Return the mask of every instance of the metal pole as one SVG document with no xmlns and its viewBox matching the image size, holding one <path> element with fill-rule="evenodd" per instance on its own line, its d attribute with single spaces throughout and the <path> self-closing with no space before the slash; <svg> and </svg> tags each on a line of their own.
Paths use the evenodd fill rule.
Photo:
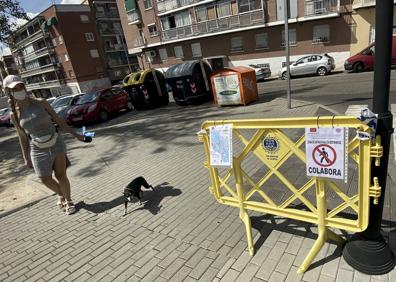
<svg viewBox="0 0 396 282">
<path fill-rule="evenodd" d="M 125 53 L 128 65 L 129 71 L 131 74 L 132 72 L 132 71 L 129 58 L 129 53 L 127 48 L 124 43 L 123 36 L 120 29 L 119 31 L 118 29 L 119 34 L 120 35 L 118 35 Z"/>
<path fill-rule="evenodd" d="M 381 194 L 377 206 L 370 200 L 370 211 L 368 228 L 362 233 L 355 234 L 351 241 L 346 244 L 343 254 L 346 261 L 357 270 L 364 273 L 379 275 L 387 273 L 393 269 L 395 265 L 395 257 L 380 232 L 382 219 L 388 167 L 390 142 L 393 131 L 392 124 L 392 115 L 389 109 L 389 100 L 390 72 L 392 52 L 393 14 L 394 4 L 394 0 L 376 0 L 376 28 L 374 78 L 374 88 L 372 109 L 378 116 L 378 124 L 376 134 L 381 136 L 381 141 L 383 148 L 383 156 L 381 160 L 380 166 L 375 166 L 374 160 L 371 165 L 372 177 L 378 177 L 379 183 L 381 187 Z"/>
<path fill-rule="evenodd" d="M 289 0 L 284 0 L 284 13 L 285 29 L 284 34 L 285 32 L 285 40 L 286 56 L 286 60 L 287 80 L 287 93 L 288 105 L 288 109 L 291 109 L 291 90 L 290 71 L 290 58 L 289 39 L 289 30 L 288 26 L 289 12 Z"/>
</svg>

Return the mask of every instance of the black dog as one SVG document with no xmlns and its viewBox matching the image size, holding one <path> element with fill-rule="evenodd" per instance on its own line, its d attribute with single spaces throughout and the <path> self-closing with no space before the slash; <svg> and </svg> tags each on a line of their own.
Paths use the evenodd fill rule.
<svg viewBox="0 0 396 282">
<path fill-rule="evenodd" d="M 142 204 L 141 199 L 143 196 L 143 192 L 141 188 L 142 186 L 146 188 L 146 189 L 150 188 L 154 191 L 155 191 L 152 185 L 149 185 L 145 179 L 145 178 L 140 176 L 136 178 L 129 183 L 124 190 L 124 196 L 125 200 L 124 204 L 125 206 L 125 210 L 124 215 L 126 215 L 128 202 L 135 198 L 139 199 L 139 205 L 141 205 Z"/>
</svg>

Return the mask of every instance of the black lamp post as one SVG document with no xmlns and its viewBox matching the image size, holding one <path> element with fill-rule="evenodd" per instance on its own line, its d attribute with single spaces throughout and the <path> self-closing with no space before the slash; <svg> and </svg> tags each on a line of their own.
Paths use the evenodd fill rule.
<svg viewBox="0 0 396 282">
<path fill-rule="evenodd" d="M 364 232 L 355 234 L 351 240 L 346 243 L 343 253 L 343 256 L 347 263 L 357 270 L 367 274 L 379 275 L 387 273 L 393 269 L 395 265 L 395 257 L 380 232 L 382 219 L 388 167 L 390 140 L 393 132 L 392 121 L 392 115 L 389 109 L 389 100 L 390 72 L 392 53 L 393 16 L 394 0 L 376 0 L 376 35 L 375 44 L 374 87 L 372 111 L 378 115 L 378 120 L 377 135 L 381 135 L 381 141 L 383 148 L 383 156 L 379 167 L 375 166 L 373 161 L 371 165 L 372 177 L 378 177 L 379 183 L 381 187 L 381 196 L 377 205 L 370 201 L 370 209 L 369 226 Z"/>
</svg>

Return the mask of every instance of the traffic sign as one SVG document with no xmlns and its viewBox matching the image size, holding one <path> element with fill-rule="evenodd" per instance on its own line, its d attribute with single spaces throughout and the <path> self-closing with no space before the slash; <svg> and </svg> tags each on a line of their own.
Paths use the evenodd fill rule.
<svg viewBox="0 0 396 282">
<path fill-rule="evenodd" d="M 307 176 L 312 176 L 339 179 L 346 179 L 347 175 L 347 164 L 348 158 L 346 157 L 347 151 L 346 132 L 344 128 L 306 128 L 306 156 L 307 160 L 306 165 L 306 170 Z"/>
</svg>

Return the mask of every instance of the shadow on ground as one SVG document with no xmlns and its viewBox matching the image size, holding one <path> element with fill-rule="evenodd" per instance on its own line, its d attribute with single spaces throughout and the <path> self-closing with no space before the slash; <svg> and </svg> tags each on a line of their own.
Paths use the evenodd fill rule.
<svg viewBox="0 0 396 282">
<path fill-rule="evenodd" d="M 175 188 L 171 186 L 166 182 L 154 187 L 155 191 L 149 190 L 144 190 L 142 202 L 143 202 L 142 206 L 133 209 L 134 206 L 138 205 L 137 201 L 128 204 L 129 210 L 130 210 L 127 214 L 133 213 L 134 211 L 146 209 L 150 211 L 153 214 L 157 214 L 162 207 L 161 203 L 164 198 L 169 197 L 174 197 L 179 195 L 182 193 L 180 189 Z M 109 201 L 106 201 L 89 204 L 84 202 L 80 202 L 76 204 L 77 211 L 84 209 L 90 212 L 97 214 L 104 213 L 108 211 L 124 204 L 124 196 L 122 195 Z"/>
</svg>

